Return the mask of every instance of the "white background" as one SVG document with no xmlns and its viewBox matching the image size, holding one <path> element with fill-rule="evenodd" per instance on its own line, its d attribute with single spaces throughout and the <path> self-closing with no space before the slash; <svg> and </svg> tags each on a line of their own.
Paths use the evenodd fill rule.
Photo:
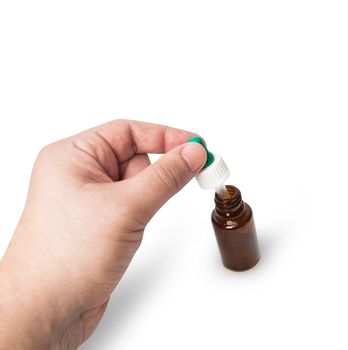
<svg viewBox="0 0 348 350">
<path fill-rule="evenodd" d="M 45 144 L 115 118 L 128 118 L 167 124 L 197 132 L 204 136 L 212 150 L 222 154 L 231 169 L 230 181 L 241 189 L 244 198 L 254 209 L 262 256 L 260 263 L 249 272 L 235 273 L 222 268 L 210 220 L 214 193 L 202 191 L 194 181 L 163 207 L 147 228 L 143 244 L 113 296 L 103 320 L 92 338 L 82 346 L 83 350 L 132 349 L 347 349 L 347 336 L 347 204 L 348 188 L 347 184 L 348 48 L 347 1 L 255 1 L 36 1 L 0 1 L 0 149 L 1 161 L 0 184 L 0 256 L 5 251 L 24 204 L 32 164 L 39 149 Z"/>
</svg>

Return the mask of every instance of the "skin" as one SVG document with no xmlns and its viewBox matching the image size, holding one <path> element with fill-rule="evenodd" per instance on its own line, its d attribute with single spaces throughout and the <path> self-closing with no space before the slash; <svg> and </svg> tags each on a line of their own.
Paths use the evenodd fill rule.
<svg viewBox="0 0 348 350">
<path fill-rule="evenodd" d="M 193 133 L 164 126 L 125 120 L 116 120 L 46 146 L 40 152 L 34 165 L 26 204 L 18 225 L 7 250 L 0 263 L 0 349 L 36 349 L 76 349 L 92 334 L 104 314 L 110 295 L 119 282 L 140 245 L 146 225 L 162 205 L 189 182 L 205 163 L 206 155 L 202 145 L 185 142 Z M 148 153 L 165 153 L 156 163 L 150 164 Z"/>
</svg>

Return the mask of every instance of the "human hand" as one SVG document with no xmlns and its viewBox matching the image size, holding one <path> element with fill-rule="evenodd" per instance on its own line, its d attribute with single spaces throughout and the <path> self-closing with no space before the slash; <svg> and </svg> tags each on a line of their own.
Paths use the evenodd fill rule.
<svg viewBox="0 0 348 350">
<path fill-rule="evenodd" d="M 105 311 L 110 295 L 123 275 L 142 240 L 144 229 L 149 221 L 161 206 L 187 183 L 202 167 L 207 157 L 202 146 L 196 143 L 185 143 L 192 133 L 164 126 L 124 120 L 117 120 L 46 146 L 40 153 L 33 168 L 27 201 L 22 216 L 8 248 L 0 264 L 0 349 L 75 349 L 92 334 Z M 151 165 L 147 153 L 165 153 L 157 162 Z"/>
</svg>

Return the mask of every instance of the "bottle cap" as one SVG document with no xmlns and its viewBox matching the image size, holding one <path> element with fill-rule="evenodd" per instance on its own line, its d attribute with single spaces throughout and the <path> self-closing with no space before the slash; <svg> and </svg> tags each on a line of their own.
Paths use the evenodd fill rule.
<svg viewBox="0 0 348 350">
<path fill-rule="evenodd" d="M 222 186 L 227 179 L 230 173 L 229 169 L 220 155 L 211 153 L 207 148 L 205 142 L 201 137 L 196 136 L 189 139 L 188 142 L 195 142 L 201 144 L 205 148 L 207 155 L 207 160 L 200 173 L 196 174 L 196 179 L 201 188 L 206 189 L 214 189 L 217 187 Z"/>
</svg>

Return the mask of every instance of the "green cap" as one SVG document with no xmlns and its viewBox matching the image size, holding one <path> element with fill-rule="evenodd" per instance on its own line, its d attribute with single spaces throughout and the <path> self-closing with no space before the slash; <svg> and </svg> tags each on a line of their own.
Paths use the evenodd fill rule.
<svg viewBox="0 0 348 350">
<path fill-rule="evenodd" d="M 206 152 L 207 158 L 207 160 L 204 166 L 203 165 L 203 169 L 208 167 L 209 166 L 214 162 L 215 158 L 213 154 L 208 150 L 205 142 L 202 138 L 198 136 L 195 136 L 188 139 L 187 142 L 195 142 L 201 144 L 204 148 Z"/>
</svg>

